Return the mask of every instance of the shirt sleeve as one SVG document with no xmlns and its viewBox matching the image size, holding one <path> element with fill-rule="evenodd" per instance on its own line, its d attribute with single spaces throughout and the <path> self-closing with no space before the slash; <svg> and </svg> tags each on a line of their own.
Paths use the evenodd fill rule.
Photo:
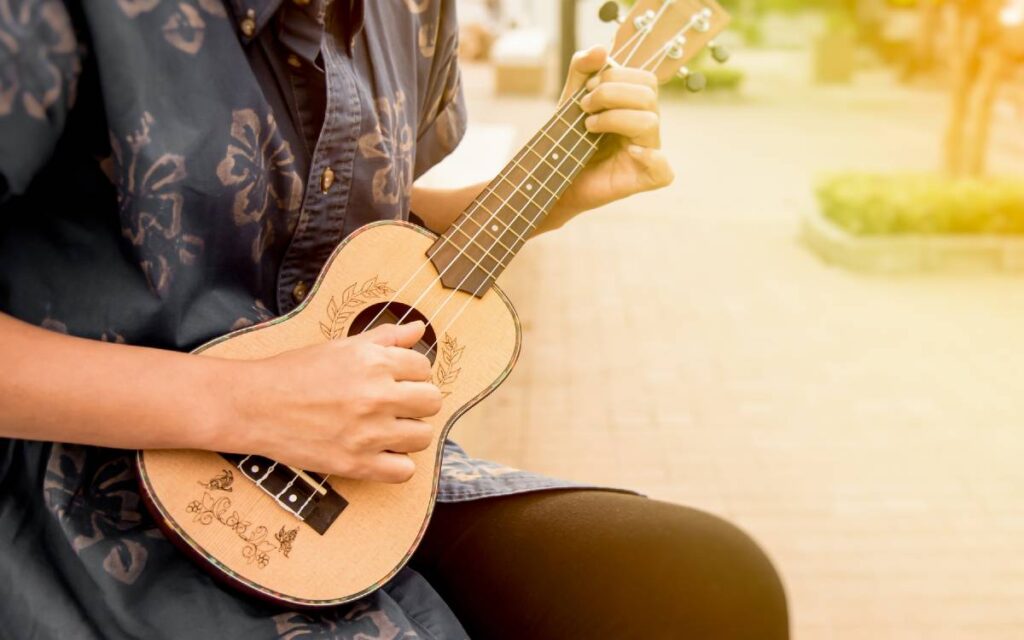
<svg viewBox="0 0 1024 640">
<path fill-rule="evenodd" d="M 460 68 L 458 62 L 458 28 L 453 1 L 445 0 L 439 13 L 433 59 L 424 104 L 425 108 L 418 128 L 415 167 L 415 178 L 419 177 L 454 150 L 464 135 L 467 123 L 467 113 L 462 89 Z"/>
<path fill-rule="evenodd" d="M 24 192 L 34 176 L 48 161 L 62 132 L 75 95 L 75 89 L 81 68 L 82 51 L 63 0 L 0 0 L 0 201 Z"/>
</svg>

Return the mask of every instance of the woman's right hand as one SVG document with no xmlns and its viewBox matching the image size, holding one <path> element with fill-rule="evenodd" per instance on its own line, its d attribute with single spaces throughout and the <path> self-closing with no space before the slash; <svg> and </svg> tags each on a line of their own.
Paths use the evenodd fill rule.
<svg viewBox="0 0 1024 640">
<path fill-rule="evenodd" d="M 239 362 L 237 383 L 215 445 L 221 451 L 261 455 L 304 470 L 358 479 L 395 483 L 406 482 L 415 472 L 415 464 L 407 454 L 427 449 L 435 437 L 434 427 L 419 419 L 437 414 L 441 407 L 441 392 L 431 381 L 431 364 L 425 356 L 410 349 L 422 337 L 425 327 L 421 321 L 403 325 L 382 325 L 360 335 L 288 352 L 262 360 Z"/>
</svg>

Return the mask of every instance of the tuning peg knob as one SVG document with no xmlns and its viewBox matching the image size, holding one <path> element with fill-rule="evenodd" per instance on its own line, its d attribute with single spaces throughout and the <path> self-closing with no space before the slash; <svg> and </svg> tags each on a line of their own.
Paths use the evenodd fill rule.
<svg viewBox="0 0 1024 640">
<path fill-rule="evenodd" d="M 678 72 L 678 76 L 684 80 L 684 85 L 687 90 L 693 93 L 699 92 L 705 89 L 707 85 L 707 81 L 706 77 L 703 73 L 691 71 L 686 67 L 682 67 Z"/>
<path fill-rule="evenodd" d="M 728 48 L 715 42 L 709 44 L 711 54 L 714 60 L 720 63 L 724 63 L 728 61 L 731 55 L 731 53 Z"/>
<path fill-rule="evenodd" d="M 614 1 L 608 1 L 601 5 L 598 13 L 599 19 L 606 23 L 615 22 L 621 22 L 624 20 L 621 16 L 621 7 Z"/>
</svg>

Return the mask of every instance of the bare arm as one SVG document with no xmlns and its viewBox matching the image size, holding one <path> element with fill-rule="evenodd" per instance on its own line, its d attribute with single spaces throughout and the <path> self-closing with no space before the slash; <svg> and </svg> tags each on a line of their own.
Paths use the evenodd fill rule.
<svg viewBox="0 0 1024 640">
<path fill-rule="evenodd" d="M 38 328 L 0 313 L 0 352 L 6 357 L 0 376 L 0 435 L 17 438 L 82 443 L 121 448 L 207 448 L 217 441 L 216 429 L 223 419 L 219 414 L 224 403 L 214 395 L 220 391 L 220 380 L 231 372 L 225 361 L 193 357 L 175 352 L 113 344 L 76 338 Z"/>
<path fill-rule="evenodd" d="M 485 187 L 487 183 L 480 183 L 454 189 L 445 189 L 413 186 L 411 207 L 413 212 L 422 219 L 428 228 L 438 234 L 444 233 L 455 220 L 473 201 Z"/>
<path fill-rule="evenodd" d="M 381 326 L 363 334 L 254 361 L 235 361 L 75 338 L 34 327 L 0 313 L 0 352 L 6 356 L 0 375 L 0 437 L 79 443 L 120 448 L 193 448 L 267 456 L 304 469 L 364 479 L 402 483 L 416 470 L 407 453 L 425 449 L 433 439 L 433 429 L 419 418 L 436 414 L 442 405 L 440 392 L 431 382 L 430 361 L 410 349 L 425 331 L 422 323 Z"/>
</svg>

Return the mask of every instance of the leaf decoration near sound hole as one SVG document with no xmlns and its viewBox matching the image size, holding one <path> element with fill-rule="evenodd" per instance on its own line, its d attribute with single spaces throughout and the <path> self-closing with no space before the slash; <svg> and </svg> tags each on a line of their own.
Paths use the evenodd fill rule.
<svg viewBox="0 0 1024 640">
<path fill-rule="evenodd" d="M 442 396 L 446 397 L 451 394 L 450 388 L 456 381 L 461 371 L 460 361 L 465 347 L 459 345 L 457 339 L 446 333 L 441 345 L 439 363 L 435 375 L 435 383 L 442 392 Z"/>
<path fill-rule="evenodd" d="M 342 292 L 339 302 L 333 295 L 328 301 L 326 321 L 320 321 L 320 328 L 323 335 L 330 341 L 344 336 L 346 322 L 366 303 L 394 293 L 386 282 L 380 282 L 376 276 L 360 285 L 353 283 Z"/>
</svg>

